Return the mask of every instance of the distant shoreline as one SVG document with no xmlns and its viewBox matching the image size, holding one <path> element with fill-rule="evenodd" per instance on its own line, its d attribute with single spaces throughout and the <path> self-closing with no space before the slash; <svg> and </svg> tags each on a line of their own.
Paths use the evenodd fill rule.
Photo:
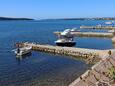
<svg viewBox="0 0 115 86">
<path fill-rule="evenodd" d="M 115 17 L 97 17 L 95 18 L 64 18 L 50 19 L 39 19 L 42 20 L 115 20 Z M 28 18 L 20 18 L 6 17 L 0 17 L 0 21 L 9 20 L 34 20 L 36 19 Z"/>
<path fill-rule="evenodd" d="M 65 18 L 53 19 L 42 19 L 45 20 L 115 20 L 115 18 L 113 17 L 104 17 L 100 18 L 101 17 L 97 18 Z"/>
<path fill-rule="evenodd" d="M 115 20 L 115 18 L 68 18 L 66 19 L 66 18 L 62 20 Z"/>
<path fill-rule="evenodd" d="M 27 18 L 16 18 L 4 17 L 0 17 L 0 21 L 9 20 L 33 20 L 35 19 Z"/>
</svg>

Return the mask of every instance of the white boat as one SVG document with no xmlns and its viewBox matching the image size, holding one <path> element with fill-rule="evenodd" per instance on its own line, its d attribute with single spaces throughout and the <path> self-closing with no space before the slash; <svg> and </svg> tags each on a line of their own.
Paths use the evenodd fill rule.
<svg viewBox="0 0 115 86">
<path fill-rule="evenodd" d="M 70 35 L 71 33 L 71 29 L 67 29 L 63 31 L 63 33 L 62 31 L 60 35 L 64 35 L 62 36 L 66 35 Z"/>
<path fill-rule="evenodd" d="M 74 35 L 70 32 L 72 32 L 71 29 L 67 29 L 62 32 L 61 33 L 59 36 L 61 39 L 62 37 L 65 38 L 63 37 L 68 38 L 72 38 L 73 36 Z"/>
<path fill-rule="evenodd" d="M 71 32 L 79 32 L 81 31 L 76 28 L 73 28 L 72 30 L 71 28 Z"/>
<path fill-rule="evenodd" d="M 58 39 L 59 40 L 55 41 L 56 45 L 61 46 L 73 46 L 77 43 L 74 41 L 73 40 L 74 36 L 73 35 L 71 32 L 76 30 L 75 29 L 71 31 L 71 29 L 67 29 L 65 30 L 58 35 Z"/>
<path fill-rule="evenodd" d="M 70 30 L 72 31 L 70 32 L 75 32 L 76 30 L 76 28 L 74 28 Z"/>
<path fill-rule="evenodd" d="M 14 50 L 14 52 L 17 56 L 21 56 L 31 53 L 31 51 L 32 47 L 24 47 L 22 48 L 18 48 Z"/>
</svg>

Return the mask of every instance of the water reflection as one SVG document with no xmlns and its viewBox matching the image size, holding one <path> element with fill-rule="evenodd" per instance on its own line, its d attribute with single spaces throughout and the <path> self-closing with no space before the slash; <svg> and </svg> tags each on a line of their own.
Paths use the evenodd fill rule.
<svg viewBox="0 0 115 86">
<path fill-rule="evenodd" d="M 26 54 L 21 56 L 16 56 L 16 59 L 17 61 L 19 65 L 21 61 L 28 58 L 33 54 L 31 53 Z"/>
</svg>

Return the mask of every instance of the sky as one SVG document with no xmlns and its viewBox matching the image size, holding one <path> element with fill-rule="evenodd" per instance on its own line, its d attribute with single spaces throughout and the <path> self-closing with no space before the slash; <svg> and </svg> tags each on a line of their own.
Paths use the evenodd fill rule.
<svg viewBox="0 0 115 86">
<path fill-rule="evenodd" d="M 60 18 L 71 18 L 88 17 L 115 17 L 115 0 L 0 0 L 0 16 L 11 17 L 25 17 L 39 19 Z"/>
</svg>

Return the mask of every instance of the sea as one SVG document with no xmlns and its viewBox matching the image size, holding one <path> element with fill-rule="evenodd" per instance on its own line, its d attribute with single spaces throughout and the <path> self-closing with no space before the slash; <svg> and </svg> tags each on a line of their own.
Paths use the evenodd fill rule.
<svg viewBox="0 0 115 86">
<path fill-rule="evenodd" d="M 43 44 L 55 45 L 54 41 L 58 40 L 57 39 L 56 35 L 52 32 L 58 31 L 62 31 L 66 29 L 77 28 L 83 32 L 107 32 L 107 30 L 103 30 L 79 29 L 80 25 L 93 26 L 100 24 L 104 25 L 103 24 L 108 20 L 42 20 L 22 21 L 15 21 L 11 20 L 13 21 L 0 21 L 0 86 L 67 86 L 81 75 L 86 71 L 91 68 L 92 64 L 88 64 L 84 61 L 80 59 L 75 59 L 74 57 L 57 55 L 34 51 L 32 51 L 32 54 L 21 58 L 17 58 L 12 50 L 15 49 L 15 43 L 20 42 L 31 42 Z M 76 45 L 75 47 L 81 48 L 98 49 L 102 50 L 105 49 L 110 49 L 115 47 L 114 43 L 113 45 L 111 39 L 107 38 L 84 37 L 83 37 L 75 37 Z"/>
</svg>

